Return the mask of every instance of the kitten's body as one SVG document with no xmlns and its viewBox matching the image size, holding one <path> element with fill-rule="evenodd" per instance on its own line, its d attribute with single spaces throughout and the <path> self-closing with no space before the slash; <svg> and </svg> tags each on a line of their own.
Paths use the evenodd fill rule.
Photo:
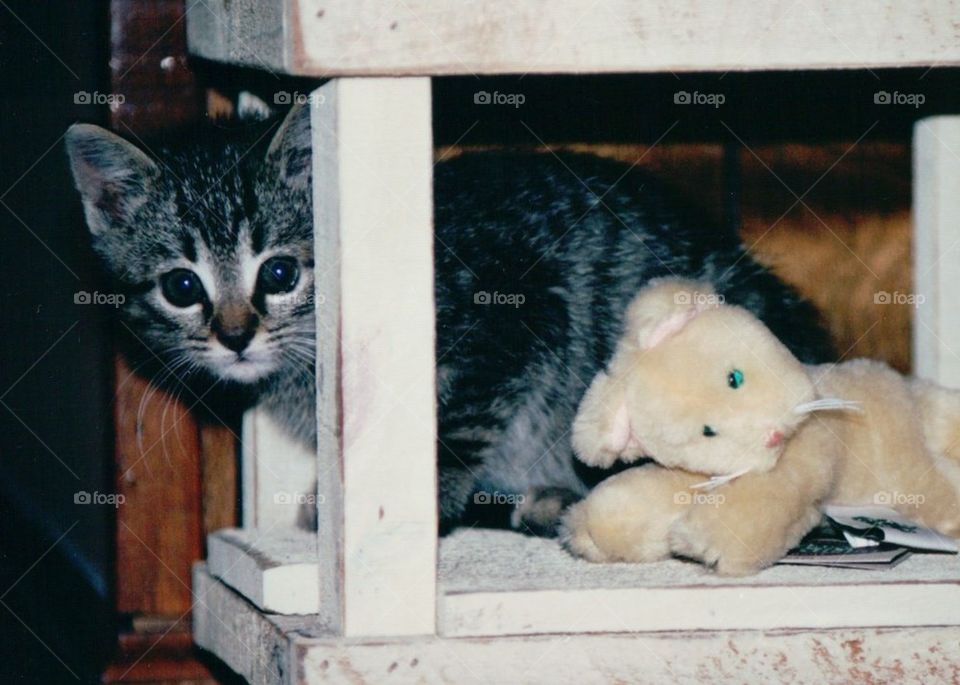
<svg viewBox="0 0 960 685">
<path fill-rule="evenodd" d="M 710 280 L 727 299 L 753 310 L 805 361 L 822 361 L 829 351 L 812 309 L 744 254 L 735 236 L 676 216 L 650 180 L 625 165 L 583 155 L 483 153 L 438 163 L 435 175 L 436 276 L 440 495 L 441 524 L 448 528 L 485 509 L 469 506 L 476 491 L 519 496 L 540 485 L 579 495 L 601 476 L 575 465 L 567 433 L 586 384 L 606 362 L 621 331 L 621 316 L 627 302 L 648 279 L 669 274 Z M 315 442 L 312 301 L 303 298 L 312 288 L 312 223 L 309 188 L 309 138 L 305 112 L 293 112 L 267 153 L 228 147 L 212 155 L 193 154 L 187 180 L 173 181 L 162 171 L 150 189 L 122 170 L 120 151 L 102 152 L 102 136 L 86 130 L 68 139 L 74 168 L 98 251 L 119 278 L 134 265 L 138 283 L 124 312 L 129 325 L 163 356 L 182 345 L 181 337 L 205 337 L 207 352 L 220 350 L 208 323 L 225 304 L 249 302 L 263 332 L 261 348 L 273 350 L 274 358 L 254 368 L 206 358 L 201 372 L 253 393 L 292 433 L 309 444 Z M 217 292 L 199 319 L 180 320 L 158 300 L 158 287 L 149 288 L 151 280 L 181 257 L 177 246 L 193 241 L 208 248 L 198 252 L 196 268 Z M 295 255 L 303 268 L 293 305 L 282 298 L 258 302 L 256 291 L 241 287 L 245 277 L 271 249 Z M 153 197 L 134 207 L 129 198 L 159 190 L 178 197 L 172 210 Z M 104 175 L 129 199 L 103 202 Z M 163 240 L 148 240 L 141 227 L 154 225 Z"/>
<path fill-rule="evenodd" d="M 625 306 L 644 283 L 657 276 L 684 275 L 714 282 L 720 294 L 755 311 L 803 359 L 822 359 L 830 354 L 813 310 L 744 253 L 737 237 L 678 214 L 659 187 L 638 170 L 592 156 L 490 153 L 467 155 L 437 166 L 435 176 L 436 283 L 439 416 L 440 503 L 442 520 L 456 521 L 476 490 L 522 495 L 530 488 L 560 486 L 580 495 L 606 473 L 586 472 L 572 454 L 569 432 L 576 407 L 588 383 L 609 358 L 620 333 Z M 505 297 L 502 304 L 477 304 L 477 293 L 496 293 L 522 299 Z"/>
</svg>

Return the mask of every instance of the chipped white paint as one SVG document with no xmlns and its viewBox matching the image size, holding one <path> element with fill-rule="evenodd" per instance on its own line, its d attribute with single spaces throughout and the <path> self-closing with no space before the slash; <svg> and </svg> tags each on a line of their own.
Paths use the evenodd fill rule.
<svg viewBox="0 0 960 685">
<path fill-rule="evenodd" d="M 312 618 L 264 616 L 206 573 L 202 563 L 194 569 L 194 589 L 204 600 L 194 611 L 194 635 L 199 645 L 214 652 L 251 683 L 273 684 L 356 683 L 547 683 L 584 685 L 616 683 L 755 683 L 770 682 L 823 683 L 889 682 L 908 683 L 955 682 L 960 674 L 960 644 L 956 627 L 944 626 L 875 629 L 760 630 L 740 631 L 731 630 L 535 635 L 495 638 L 463 638 L 411 637 L 395 640 L 344 640 L 333 636 L 329 628 Z"/>
</svg>

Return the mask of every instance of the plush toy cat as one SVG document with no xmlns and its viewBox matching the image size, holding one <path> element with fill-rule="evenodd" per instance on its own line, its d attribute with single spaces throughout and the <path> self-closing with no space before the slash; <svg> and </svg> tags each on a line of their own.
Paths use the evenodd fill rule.
<svg viewBox="0 0 960 685">
<path fill-rule="evenodd" d="M 743 308 L 724 304 L 707 284 L 677 279 L 654 281 L 637 295 L 628 309 L 624 334 L 607 369 L 596 376 L 581 403 L 573 427 L 573 446 L 581 461 L 598 467 L 650 456 L 657 464 L 633 468 L 607 479 L 564 515 L 563 540 L 570 551 L 594 562 L 653 561 L 676 555 L 696 559 L 726 575 L 751 574 L 775 562 L 819 521 L 821 504 L 885 504 L 946 535 L 960 536 L 960 393 L 898 374 L 882 363 L 861 359 L 830 365 L 806 366 L 799 362 L 756 317 Z"/>
</svg>

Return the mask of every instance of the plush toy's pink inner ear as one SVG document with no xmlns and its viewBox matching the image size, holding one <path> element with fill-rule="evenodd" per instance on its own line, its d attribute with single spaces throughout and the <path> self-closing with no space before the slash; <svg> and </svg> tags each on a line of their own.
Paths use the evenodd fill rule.
<svg viewBox="0 0 960 685">
<path fill-rule="evenodd" d="M 612 422 L 610 432 L 607 438 L 607 446 L 610 451 L 616 454 L 620 454 L 624 452 L 630 440 L 631 432 L 630 422 L 628 412 L 625 404 L 621 404 L 616 413 Z"/>
<path fill-rule="evenodd" d="M 671 313 L 668 317 L 657 323 L 643 340 L 642 333 L 639 342 L 642 348 L 647 349 L 652 348 L 660 344 L 670 337 L 678 333 L 702 312 L 719 307 L 718 303 L 710 301 L 706 302 L 698 301 L 691 306 L 685 309 Z"/>
<path fill-rule="evenodd" d="M 640 341 L 642 347 L 647 349 L 652 348 L 660 344 L 672 336 L 678 333 L 691 321 L 697 316 L 699 310 L 695 308 L 690 308 L 672 314 L 660 322 L 650 331 L 645 340 Z"/>
<path fill-rule="evenodd" d="M 628 450 L 632 449 L 637 450 L 644 449 L 633 431 L 626 405 L 621 403 L 614 417 L 608 437 L 606 446 L 609 451 L 615 454 L 622 455 Z"/>
</svg>

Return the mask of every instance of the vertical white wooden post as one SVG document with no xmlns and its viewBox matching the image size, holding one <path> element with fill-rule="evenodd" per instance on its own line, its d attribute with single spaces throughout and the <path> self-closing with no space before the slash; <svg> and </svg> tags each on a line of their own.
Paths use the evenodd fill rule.
<svg viewBox="0 0 960 685">
<path fill-rule="evenodd" d="M 918 376 L 960 389 L 960 116 L 938 116 L 918 121 L 914 128 L 913 157 L 914 278 L 916 293 L 924 298 L 916 309 L 914 327 L 914 366 Z"/>
<path fill-rule="evenodd" d="M 433 634 L 436 626 L 436 558 L 437 552 L 435 374 L 433 271 L 431 95 L 429 78 L 334 79 L 313 94 L 312 113 L 317 310 L 319 542 L 322 608 L 331 624 L 347 636 Z"/>
<path fill-rule="evenodd" d="M 290 529 L 307 523 L 309 517 L 304 515 L 304 502 L 309 503 L 316 483 L 315 468 L 315 454 L 293 438 L 264 410 L 254 409 L 246 413 L 243 420 L 242 449 L 242 527 L 265 531 Z"/>
</svg>

